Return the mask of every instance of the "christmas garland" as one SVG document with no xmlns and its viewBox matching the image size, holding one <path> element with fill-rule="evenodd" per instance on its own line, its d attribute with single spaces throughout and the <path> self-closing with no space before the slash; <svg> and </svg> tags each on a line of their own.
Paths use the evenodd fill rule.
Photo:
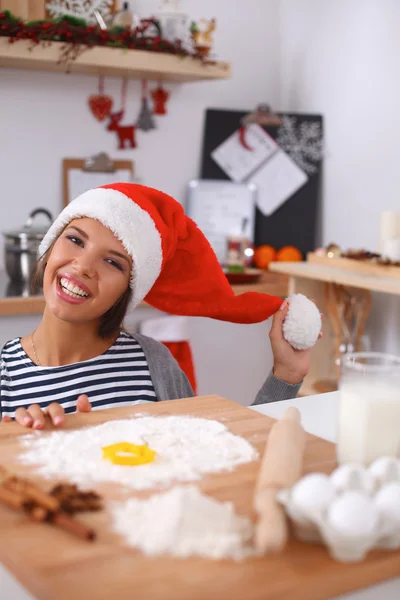
<svg viewBox="0 0 400 600">
<path fill-rule="evenodd" d="M 190 52 L 182 46 L 182 42 L 178 40 L 172 43 L 162 37 L 161 29 L 158 21 L 154 19 L 142 20 L 140 26 L 134 30 L 122 27 L 115 27 L 104 31 L 96 25 L 88 25 L 84 20 L 69 16 L 65 16 L 52 20 L 24 22 L 10 13 L 10 11 L 0 12 L 0 36 L 9 37 L 9 42 L 13 43 L 23 39 L 31 42 L 30 51 L 39 44 L 49 44 L 54 41 L 63 42 L 58 63 L 67 64 L 78 57 L 84 50 L 98 46 L 105 46 L 130 50 L 132 49 L 171 54 L 182 57 L 191 56 L 205 62 L 202 54 L 194 50 Z M 150 28 L 155 28 L 157 35 L 153 36 L 149 35 Z"/>
</svg>

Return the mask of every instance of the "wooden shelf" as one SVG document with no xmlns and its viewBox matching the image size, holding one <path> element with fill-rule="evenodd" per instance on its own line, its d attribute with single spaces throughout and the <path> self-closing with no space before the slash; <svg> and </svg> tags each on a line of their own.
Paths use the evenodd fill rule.
<svg viewBox="0 0 400 600">
<path fill-rule="evenodd" d="M 0 316 L 7 316 L 27 314 L 40 314 L 43 312 L 45 304 L 43 296 L 34 296 L 30 297 L 20 297 L 0 298 Z"/>
<path fill-rule="evenodd" d="M 359 273 L 356 268 L 352 271 L 345 269 L 304 262 L 290 263 L 277 262 L 269 264 L 269 269 L 274 272 L 285 274 L 295 278 L 300 278 L 323 282 L 333 283 L 346 286 L 364 289 L 377 292 L 400 295 L 400 279 L 396 277 L 385 276 L 367 275 L 363 272 Z"/>
<path fill-rule="evenodd" d="M 239 285 L 231 286 L 236 295 L 251 291 L 284 297 L 288 296 L 288 277 L 284 275 L 266 273 L 258 284 Z M 0 316 L 6 316 L 28 314 L 39 314 L 43 312 L 45 304 L 42 296 L 30 297 L 13 297 L 0 299 Z M 140 305 L 142 307 L 150 306 L 143 301 Z"/>
<path fill-rule="evenodd" d="M 139 50 L 128 50 L 97 46 L 86 50 L 75 60 L 69 64 L 69 71 L 73 73 L 81 73 L 158 81 L 191 82 L 207 80 L 228 79 L 231 75 L 231 64 L 224 62 L 217 62 L 213 64 L 203 64 L 198 60 L 192 57 L 181 58 L 173 55 Z M 8 37 L 0 37 L 0 67 L 57 72 L 62 72 L 66 70 L 66 66 L 57 64 L 60 54 L 61 42 L 53 42 L 47 46 L 39 45 L 30 50 L 31 43 L 24 39 L 10 45 Z"/>
</svg>

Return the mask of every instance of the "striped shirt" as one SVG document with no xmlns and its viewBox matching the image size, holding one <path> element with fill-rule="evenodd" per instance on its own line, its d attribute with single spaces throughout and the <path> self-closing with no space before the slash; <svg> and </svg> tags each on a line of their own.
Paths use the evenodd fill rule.
<svg viewBox="0 0 400 600">
<path fill-rule="evenodd" d="M 57 402 L 63 406 L 66 413 L 74 412 L 78 395 L 87 394 L 94 410 L 147 402 L 157 400 L 145 355 L 139 343 L 127 333 L 121 332 L 115 343 L 103 354 L 85 361 L 56 367 L 42 367 L 33 363 L 22 348 L 20 338 L 16 338 L 6 343 L 1 354 L 1 370 L 0 391 L 1 409 L 3 414 L 12 417 L 19 406 L 27 408 L 32 404 L 39 404 L 41 408 L 45 408 L 53 402 Z"/>
</svg>

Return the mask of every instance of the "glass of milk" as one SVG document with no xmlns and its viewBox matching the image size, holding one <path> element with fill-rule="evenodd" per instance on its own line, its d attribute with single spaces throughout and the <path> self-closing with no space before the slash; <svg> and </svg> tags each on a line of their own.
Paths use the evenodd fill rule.
<svg viewBox="0 0 400 600">
<path fill-rule="evenodd" d="M 367 352 L 345 354 L 341 361 L 340 394 L 337 452 L 337 457 L 339 464 L 355 462 L 368 466 L 376 457 L 384 456 L 400 457 L 400 357 L 383 353 Z"/>
</svg>

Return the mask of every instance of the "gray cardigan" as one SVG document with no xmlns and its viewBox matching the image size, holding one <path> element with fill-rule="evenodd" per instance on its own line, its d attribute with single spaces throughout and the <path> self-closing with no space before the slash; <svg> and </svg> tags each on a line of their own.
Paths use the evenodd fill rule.
<svg viewBox="0 0 400 600">
<path fill-rule="evenodd" d="M 192 388 L 185 374 L 181 369 L 178 364 L 169 351 L 164 345 L 152 338 L 136 333 L 131 334 L 141 346 L 146 357 L 155 391 L 158 401 L 193 397 L 194 395 Z M 270 373 L 255 398 L 252 404 L 260 404 L 294 398 L 296 397 L 301 385 L 294 385 L 288 384 L 276 378 Z"/>
</svg>

